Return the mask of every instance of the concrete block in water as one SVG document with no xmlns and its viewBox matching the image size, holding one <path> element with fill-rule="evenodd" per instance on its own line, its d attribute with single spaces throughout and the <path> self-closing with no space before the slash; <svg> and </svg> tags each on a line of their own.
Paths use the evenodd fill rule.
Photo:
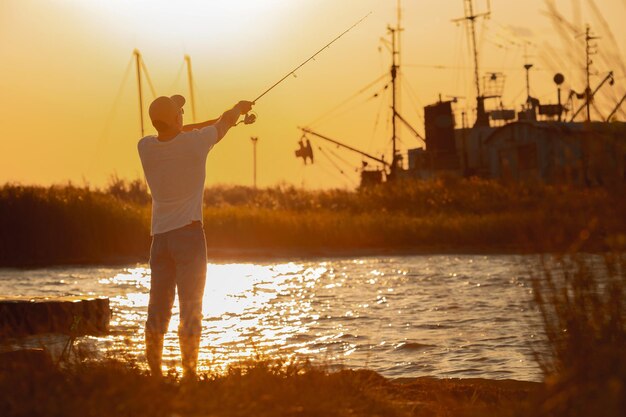
<svg viewBox="0 0 626 417">
<path fill-rule="evenodd" d="M 50 298 L 37 297 L 33 298 L 22 298 L 0 299 L 0 339 L 30 335 L 49 333 L 57 333 L 76 336 L 104 334 L 108 332 L 111 310 L 108 298 L 64 297 Z"/>
</svg>

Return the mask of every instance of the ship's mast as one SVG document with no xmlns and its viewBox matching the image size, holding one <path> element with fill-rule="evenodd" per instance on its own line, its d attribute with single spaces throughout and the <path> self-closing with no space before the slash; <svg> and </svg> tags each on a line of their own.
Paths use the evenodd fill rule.
<svg viewBox="0 0 626 417">
<path fill-rule="evenodd" d="M 194 88 L 193 75 L 192 70 L 191 59 L 189 55 L 185 55 L 184 59 L 186 63 L 187 69 L 189 91 L 192 113 L 192 119 L 195 124 L 196 118 L 196 110 L 195 103 Z"/>
<path fill-rule="evenodd" d="M 472 46 L 472 50 L 474 61 L 474 74 L 477 103 L 477 118 L 474 126 L 489 126 L 489 119 L 484 107 L 484 98 L 481 93 L 479 69 L 479 56 L 476 38 L 476 20 L 481 17 L 485 18 L 489 18 L 490 14 L 490 6 L 488 1 L 489 9 L 487 13 L 475 14 L 474 9 L 473 0 L 464 0 L 464 7 L 465 15 L 463 18 L 454 20 L 456 22 L 465 21 L 468 26 Z"/>
<path fill-rule="evenodd" d="M 137 80 L 138 86 L 139 112 L 140 116 L 141 138 L 145 135 L 144 130 L 143 102 L 142 86 L 141 67 L 142 67 L 141 62 L 142 60 L 140 51 L 136 48 L 133 52 L 135 57 L 136 69 Z"/>
<path fill-rule="evenodd" d="M 392 64 L 390 72 L 392 85 L 392 161 L 390 169 L 390 178 L 394 179 L 399 164 L 400 160 L 397 147 L 398 135 L 398 127 L 397 118 L 400 99 L 399 91 L 400 87 L 399 75 L 401 58 L 400 46 L 401 38 L 400 34 L 404 29 L 400 26 L 402 17 L 401 8 L 401 1 L 397 0 L 397 22 L 396 27 L 388 26 L 388 32 L 391 37 L 391 42 Z"/>
<path fill-rule="evenodd" d="M 397 101 L 397 74 L 398 70 L 397 59 L 399 53 L 397 50 L 397 38 L 398 30 L 389 26 L 388 30 L 391 35 L 392 55 L 391 77 L 392 83 L 392 109 L 393 113 L 392 118 L 392 161 L 390 173 L 392 179 L 394 177 L 397 166 L 397 113 L 396 109 Z"/>
</svg>

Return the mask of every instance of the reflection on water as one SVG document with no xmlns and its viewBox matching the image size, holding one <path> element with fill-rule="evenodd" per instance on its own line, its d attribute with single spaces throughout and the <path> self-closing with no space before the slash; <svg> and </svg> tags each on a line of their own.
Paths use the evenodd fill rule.
<svg viewBox="0 0 626 417">
<path fill-rule="evenodd" d="M 274 357 L 305 356 L 324 364 L 371 368 L 391 377 L 412 376 L 511 378 L 526 380 L 540 380 L 539 370 L 532 358 L 532 348 L 537 349 L 538 314 L 530 306 L 530 289 L 525 276 L 530 267 L 537 264 L 535 258 L 508 256 L 443 256 L 425 256 L 321 260 L 280 263 L 240 264 L 209 264 L 203 311 L 204 316 L 200 360 L 203 368 L 222 368 L 235 361 L 259 355 Z M 0 270 L 0 295 L 98 295 L 110 297 L 114 314 L 111 322 L 112 334 L 106 337 L 89 339 L 96 347 L 114 352 L 124 351 L 143 359 L 143 327 L 147 312 L 150 272 L 146 266 L 131 268 L 65 268 L 26 271 Z M 179 325 L 177 302 L 165 343 L 164 358 L 167 365 L 176 367 L 179 357 L 176 329 Z"/>
</svg>

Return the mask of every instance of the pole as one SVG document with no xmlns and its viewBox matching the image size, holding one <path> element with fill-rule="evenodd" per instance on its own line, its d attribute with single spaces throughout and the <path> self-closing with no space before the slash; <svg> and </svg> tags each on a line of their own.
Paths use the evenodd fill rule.
<svg viewBox="0 0 626 417">
<path fill-rule="evenodd" d="M 258 137 L 251 137 L 251 139 L 253 146 L 253 181 L 254 187 L 256 190 L 257 186 L 257 149 Z"/>
<path fill-rule="evenodd" d="M 558 103 L 558 107 L 559 111 L 558 120 L 560 123 L 562 120 L 562 115 L 563 111 L 561 95 L 561 87 L 559 86 L 557 87 Z"/>
<path fill-rule="evenodd" d="M 142 90 L 141 67 L 141 56 L 140 51 L 136 49 L 132 52 L 135 56 L 136 64 L 136 70 L 138 86 L 139 109 L 140 117 L 141 134 L 142 138 L 145 135 L 144 130 L 143 102 Z"/>
<path fill-rule="evenodd" d="M 192 119 L 195 124 L 196 118 L 196 111 L 195 102 L 193 77 L 192 70 L 191 59 L 189 55 L 185 55 L 184 57 L 187 67 L 188 80 L 189 88 L 190 99 L 192 112 Z"/>
<path fill-rule="evenodd" d="M 485 112 L 484 101 L 485 99 L 481 93 L 479 71 L 479 56 L 476 38 L 476 19 L 480 17 L 489 18 L 491 12 L 490 8 L 490 4 L 488 1 L 489 9 L 486 13 L 476 14 L 474 12 L 473 0 L 464 0 L 464 9 L 465 15 L 463 18 L 452 20 L 455 22 L 466 21 L 471 40 L 474 62 L 474 79 L 476 92 L 477 110 L 477 116 L 475 126 L 489 126 L 489 115 Z"/>
<path fill-rule="evenodd" d="M 397 32 L 397 79 L 396 83 L 397 87 L 397 91 L 400 92 L 397 97 L 396 108 L 397 112 L 400 113 L 402 112 L 402 74 L 400 73 L 401 69 L 402 61 L 402 57 L 401 53 L 402 49 L 402 34 L 403 30 L 402 25 L 402 4 L 401 0 L 397 0 L 397 24 L 396 28 Z"/>
<path fill-rule="evenodd" d="M 527 103 L 530 103 L 531 100 L 529 99 L 531 98 L 530 93 L 530 70 L 533 66 L 533 64 L 525 64 L 524 67 L 526 71 L 526 83 L 527 99 Z"/>
<path fill-rule="evenodd" d="M 590 79 L 591 73 L 591 66 L 593 63 L 590 56 L 595 55 L 595 51 L 591 51 L 593 46 L 590 42 L 599 38 L 591 35 L 591 30 L 589 25 L 587 25 L 585 35 L 585 46 L 586 64 L 585 68 L 586 74 L 585 104 L 586 110 L 586 121 L 590 122 L 591 117 L 590 112 L 591 102 L 593 98 L 591 87 Z"/>
<path fill-rule="evenodd" d="M 590 48 L 589 44 L 590 38 L 590 27 L 587 25 L 586 32 L 586 81 L 585 97 L 586 101 L 586 121 L 590 123 L 590 100 L 591 102 L 590 94 L 591 90 L 590 85 L 590 64 L 591 66 L 590 57 Z"/>
<path fill-rule="evenodd" d="M 392 122 L 392 159 L 390 175 L 393 179 L 397 168 L 396 153 L 397 155 L 397 146 L 396 142 L 397 136 L 397 112 L 396 108 L 397 100 L 397 64 L 396 60 L 397 56 L 396 45 L 396 37 L 397 29 L 389 27 L 388 29 L 392 37 L 392 64 L 391 68 L 392 88 L 392 109 L 393 113 Z"/>
<path fill-rule="evenodd" d="M 466 5 L 468 13 L 469 12 L 466 16 L 469 22 L 470 28 L 474 60 L 474 67 L 475 85 L 477 93 L 477 97 L 481 97 L 480 85 L 479 76 L 479 59 L 476 39 L 475 20 L 477 16 L 474 15 L 473 6 L 473 0 L 466 0 Z"/>
</svg>

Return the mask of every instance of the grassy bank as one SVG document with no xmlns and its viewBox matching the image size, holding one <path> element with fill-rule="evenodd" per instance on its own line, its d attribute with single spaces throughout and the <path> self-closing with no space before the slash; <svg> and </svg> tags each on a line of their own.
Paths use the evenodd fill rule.
<svg viewBox="0 0 626 417">
<path fill-rule="evenodd" d="M 380 252 L 536 252 L 569 250 L 573 242 L 579 242 L 577 249 L 599 251 L 619 243 L 626 234 L 626 189 L 593 188 L 589 189 L 542 185 L 508 184 L 481 180 L 436 181 L 403 183 L 351 192 L 342 190 L 308 191 L 290 187 L 278 187 L 255 190 L 247 187 L 212 187 L 205 191 L 205 225 L 210 257 L 321 255 Z M 76 263 L 102 263 L 146 260 L 150 243 L 149 234 L 150 199 L 142 183 L 115 180 L 104 190 L 67 185 L 46 188 L 6 185 L 0 188 L 0 264 L 6 266 Z"/>
<path fill-rule="evenodd" d="M 371 371 L 350 371 L 328 372 L 304 363 L 286 363 L 270 361 L 255 361 L 234 366 L 223 374 L 205 374 L 197 381 L 181 383 L 172 375 L 162 380 L 155 380 L 129 362 L 104 361 L 71 366 L 66 369 L 34 367 L 13 368 L 9 372 L 0 370 L 0 411 L 3 416 L 177 416 L 347 416 L 430 416 L 434 417 L 455 416 L 515 416 L 528 407 L 529 399 L 539 389 L 539 384 L 509 381 L 412 379 L 400 382 L 390 381 Z"/>
</svg>

